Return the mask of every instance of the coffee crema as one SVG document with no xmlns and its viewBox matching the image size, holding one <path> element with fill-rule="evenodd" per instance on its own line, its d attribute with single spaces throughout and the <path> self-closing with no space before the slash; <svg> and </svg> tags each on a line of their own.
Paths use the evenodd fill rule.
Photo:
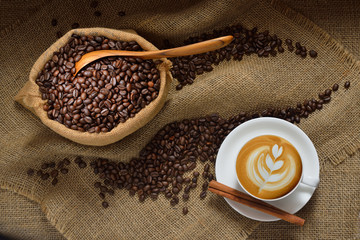
<svg viewBox="0 0 360 240">
<path fill-rule="evenodd" d="M 264 199 L 273 199 L 278 198 L 287 194 L 295 187 L 296 187 L 301 178 L 302 172 L 302 162 L 299 154 L 293 145 L 286 140 L 280 137 L 271 135 L 263 135 L 252 139 L 243 146 L 238 155 L 236 165 L 236 170 L 238 178 L 241 184 L 248 192 L 257 197 Z"/>
</svg>

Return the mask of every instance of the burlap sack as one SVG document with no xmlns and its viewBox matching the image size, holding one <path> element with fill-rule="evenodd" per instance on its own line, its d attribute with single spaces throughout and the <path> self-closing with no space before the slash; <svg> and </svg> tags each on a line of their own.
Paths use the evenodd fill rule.
<svg viewBox="0 0 360 240">
<path fill-rule="evenodd" d="M 48 100 L 42 100 L 38 85 L 35 82 L 39 73 L 47 62 L 52 58 L 53 52 L 57 51 L 66 44 L 74 33 L 81 36 L 104 36 L 114 40 L 129 41 L 135 41 L 145 50 L 158 50 L 155 46 L 137 34 L 132 30 L 119 30 L 103 28 L 89 28 L 85 29 L 73 29 L 60 38 L 45 51 L 37 60 L 30 71 L 29 80 L 14 98 L 18 102 L 31 111 L 48 127 L 62 136 L 80 144 L 96 146 L 102 146 L 110 144 L 120 140 L 143 126 L 155 116 L 160 110 L 165 102 L 172 78 L 169 69 L 171 65 L 170 61 L 164 58 L 162 63 L 158 67 L 160 74 L 161 85 L 158 97 L 133 117 L 129 119 L 125 122 L 118 125 L 109 132 L 103 133 L 96 133 L 82 132 L 68 128 L 66 126 L 48 118 L 46 111 L 43 110 L 43 105 Z"/>
<path fill-rule="evenodd" d="M 3 74 L 0 83 L 0 95 L 3 106 L 0 116 L 1 127 L 0 178 L 0 187 L 17 192 L 38 203 L 49 221 L 68 239 L 183 239 L 245 239 L 260 223 L 244 217 L 231 209 L 222 198 L 210 194 L 202 202 L 198 197 L 200 189 L 192 193 L 188 202 L 172 208 L 167 200 L 161 195 L 157 201 L 146 200 L 143 205 L 123 191 L 117 191 L 109 201 L 110 207 L 104 211 L 92 184 L 98 178 L 89 171 L 72 166 L 67 177 L 59 179 L 58 185 L 54 187 L 48 182 L 26 176 L 26 171 L 29 167 L 38 168 L 41 162 L 69 157 L 73 160 L 76 155 L 83 155 L 87 163 L 99 156 L 126 162 L 137 156 L 139 152 L 158 130 L 168 123 L 186 118 L 198 117 L 213 112 L 219 112 L 224 118 L 243 111 L 261 111 L 269 107 L 281 107 L 294 104 L 307 98 L 316 97 L 317 93 L 337 82 L 341 87 L 332 97 L 332 101 L 307 119 L 303 119 L 299 125 L 310 137 L 317 149 L 321 164 L 329 160 L 336 165 L 360 148 L 359 115 L 359 86 L 360 66 L 356 59 L 336 41 L 312 22 L 282 6 L 278 1 L 271 2 L 261 1 L 247 12 L 241 14 L 243 1 L 162 1 L 152 1 L 136 4 L 132 1 L 122 1 L 121 5 L 129 15 L 119 21 L 113 10 L 118 1 L 102 2 L 101 11 L 108 13 L 102 24 L 112 28 L 133 28 L 152 43 L 160 44 L 166 38 L 179 44 L 183 39 L 232 24 L 240 23 L 249 28 L 257 26 L 262 30 L 268 29 L 282 38 L 292 38 L 319 52 L 318 59 L 303 59 L 287 51 L 275 58 L 246 57 L 242 62 L 231 61 L 222 63 L 211 72 L 198 76 L 194 84 L 176 92 L 173 81 L 167 101 L 158 115 L 142 128 L 118 142 L 104 147 L 83 146 L 70 141 L 51 131 L 29 112 L 11 100 L 27 80 L 28 73 L 35 60 L 33 56 L 38 56 L 54 41 L 48 36 L 57 32 L 50 25 L 51 17 L 49 13 L 53 8 L 62 13 L 60 28 L 66 28 L 79 18 L 81 26 L 96 26 L 96 18 L 90 16 L 82 7 L 89 3 L 83 1 L 81 6 L 69 0 L 58 1 L 54 0 L 19 29 L 0 39 L 1 46 L 5 46 L 0 57 L 0 68 Z M 320 183 L 319 190 L 330 192 L 335 188 Z M 189 214 L 183 217 L 180 210 L 187 204 L 189 208 Z M 306 226 L 312 226 L 319 218 L 307 218 Z M 344 91 L 343 84 L 347 80 L 351 81 L 351 88 Z M 313 212 L 301 210 L 297 215 L 306 217 Z M 19 64 L 19 55 L 14 55 L 15 50 L 25 56 Z M 320 215 L 324 218 L 329 217 L 325 208 Z M 321 195 L 311 199 L 310 204 L 316 202 Z M 29 35 L 23 35 L 25 29 Z"/>
</svg>

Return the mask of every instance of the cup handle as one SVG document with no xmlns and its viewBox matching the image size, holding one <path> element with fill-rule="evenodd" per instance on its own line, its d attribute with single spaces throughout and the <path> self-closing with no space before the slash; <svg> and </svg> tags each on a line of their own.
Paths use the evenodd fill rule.
<svg viewBox="0 0 360 240">
<path fill-rule="evenodd" d="M 317 188 L 319 184 L 319 180 L 320 181 L 318 177 L 316 177 L 308 176 L 304 175 L 302 180 L 301 183 L 310 187 Z"/>
</svg>

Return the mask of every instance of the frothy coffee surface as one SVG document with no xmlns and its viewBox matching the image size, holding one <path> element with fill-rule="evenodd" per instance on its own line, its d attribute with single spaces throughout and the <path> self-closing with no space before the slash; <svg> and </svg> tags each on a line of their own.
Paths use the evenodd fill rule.
<svg viewBox="0 0 360 240">
<path fill-rule="evenodd" d="M 302 167 L 300 155 L 292 144 L 286 140 L 280 137 L 271 135 L 264 135 L 252 139 L 243 146 L 238 155 L 236 165 L 236 169 L 239 180 L 244 188 L 253 195 L 263 199 L 272 199 L 280 197 L 291 191 L 298 183 L 301 177 L 302 171 Z"/>
</svg>

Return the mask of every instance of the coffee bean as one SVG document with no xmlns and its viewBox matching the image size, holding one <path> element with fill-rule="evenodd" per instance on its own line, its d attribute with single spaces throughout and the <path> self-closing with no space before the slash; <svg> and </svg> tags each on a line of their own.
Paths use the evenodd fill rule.
<svg viewBox="0 0 360 240">
<path fill-rule="evenodd" d="M 82 162 L 82 158 L 79 156 L 77 156 L 74 161 L 77 165 L 78 164 Z"/>
<path fill-rule="evenodd" d="M 56 26 L 58 22 L 57 23 L 57 19 L 52 19 L 51 21 L 51 25 L 54 26 Z"/>
<path fill-rule="evenodd" d="M 317 56 L 318 55 L 316 51 L 312 50 L 311 51 L 310 49 L 309 54 L 312 58 L 316 58 Z"/>
<path fill-rule="evenodd" d="M 344 85 L 345 89 L 348 89 L 350 86 L 350 81 L 346 81 Z"/>
<path fill-rule="evenodd" d="M 204 165 L 204 172 L 208 172 L 210 167 L 210 165 L 208 163 Z"/>
<path fill-rule="evenodd" d="M 79 28 L 80 24 L 79 26 L 79 23 L 76 22 L 72 24 L 71 27 L 73 29 Z"/>
<path fill-rule="evenodd" d="M 330 89 L 326 89 L 325 91 L 325 95 L 328 96 L 330 96 L 332 92 L 332 90 Z"/>
<path fill-rule="evenodd" d="M 290 39 L 286 39 L 285 42 L 287 45 L 292 45 L 292 40 Z"/>
<path fill-rule="evenodd" d="M 100 182 L 95 182 L 94 185 L 96 188 L 100 188 L 101 184 Z"/>
<path fill-rule="evenodd" d="M 324 103 L 327 103 L 331 101 L 331 97 L 326 97 L 323 99 Z"/>
<path fill-rule="evenodd" d="M 43 163 L 41 166 L 42 169 L 47 169 L 49 167 L 48 163 Z"/>
<path fill-rule="evenodd" d="M 55 168 L 56 164 L 55 162 L 49 162 L 48 165 L 49 168 Z"/>
<path fill-rule="evenodd" d="M 202 190 L 204 191 L 207 190 L 208 186 L 208 182 L 204 182 L 202 186 Z"/>
<path fill-rule="evenodd" d="M 58 176 L 58 170 L 55 170 L 55 169 L 50 172 L 51 177 L 52 177 L 54 178 Z"/>
<path fill-rule="evenodd" d="M 178 194 L 179 193 L 179 189 L 176 187 L 175 186 L 172 190 L 173 195 L 174 194 Z"/>
<path fill-rule="evenodd" d="M 35 172 L 34 169 L 29 168 L 27 171 L 27 173 L 29 176 L 33 176 Z"/>
<path fill-rule="evenodd" d="M 94 14 L 94 16 L 99 17 L 101 16 L 101 12 L 99 11 L 95 11 Z"/>
<path fill-rule="evenodd" d="M 106 193 L 108 190 L 109 189 L 105 186 L 100 186 L 100 190 L 102 193 Z"/>
<path fill-rule="evenodd" d="M 118 14 L 120 16 L 125 16 L 125 12 L 123 11 L 119 11 Z"/>
<path fill-rule="evenodd" d="M 108 202 L 104 201 L 102 203 L 103 208 L 106 208 L 104 209 L 108 208 L 109 205 Z"/>
<path fill-rule="evenodd" d="M 63 34 L 61 33 L 63 32 L 57 31 L 56 36 L 57 38 L 61 38 Z"/>
<path fill-rule="evenodd" d="M 203 199 L 207 196 L 207 192 L 206 191 L 202 191 L 200 194 L 200 199 Z"/>
<path fill-rule="evenodd" d="M 41 177 L 42 180 L 47 180 L 48 179 L 50 175 L 47 173 L 43 173 Z"/>
<path fill-rule="evenodd" d="M 58 182 L 58 179 L 56 178 L 54 178 L 51 183 L 53 183 L 51 184 L 55 186 Z"/>
<path fill-rule="evenodd" d="M 59 171 L 63 174 L 67 174 L 68 173 L 68 169 L 64 168 L 63 168 Z"/>
<path fill-rule="evenodd" d="M 84 168 L 88 165 L 83 161 L 81 162 L 80 162 L 78 166 L 80 167 L 78 168 Z"/>
<path fill-rule="evenodd" d="M 43 174 L 42 170 L 38 170 L 36 173 L 38 177 L 39 175 L 39 177 L 43 175 Z"/>
<path fill-rule="evenodd" d="M 181 175 L 179 175 L 176 177 L 176 181 L 179 183 L 182 183 L 183 181 L 183 179 Z"/>
<path fill-rule="evenodd" d="M 91 1 L 90 6 L 92 8 L 96 8 L 98 5 L 98 1 L 94 0 L 95 1 Z"/>
<path fill-rule="evenodd" d="M 339 85 L 335 83 L 332 88 L 333 91 L 337 91 L 339 89 Z"/>
<path fill-rule="evenodd" d="M 188 213 L 188 207 L 183 207 L 183 211 L 182 209 L 183 215 L 187 215 Z"/>
<path fill-rule="evenodd" d="M 99 192 L 99 196 L 101 199 L 105 199 L 105 195 L 102 191 L 100 194 Z"/>
</svg>

